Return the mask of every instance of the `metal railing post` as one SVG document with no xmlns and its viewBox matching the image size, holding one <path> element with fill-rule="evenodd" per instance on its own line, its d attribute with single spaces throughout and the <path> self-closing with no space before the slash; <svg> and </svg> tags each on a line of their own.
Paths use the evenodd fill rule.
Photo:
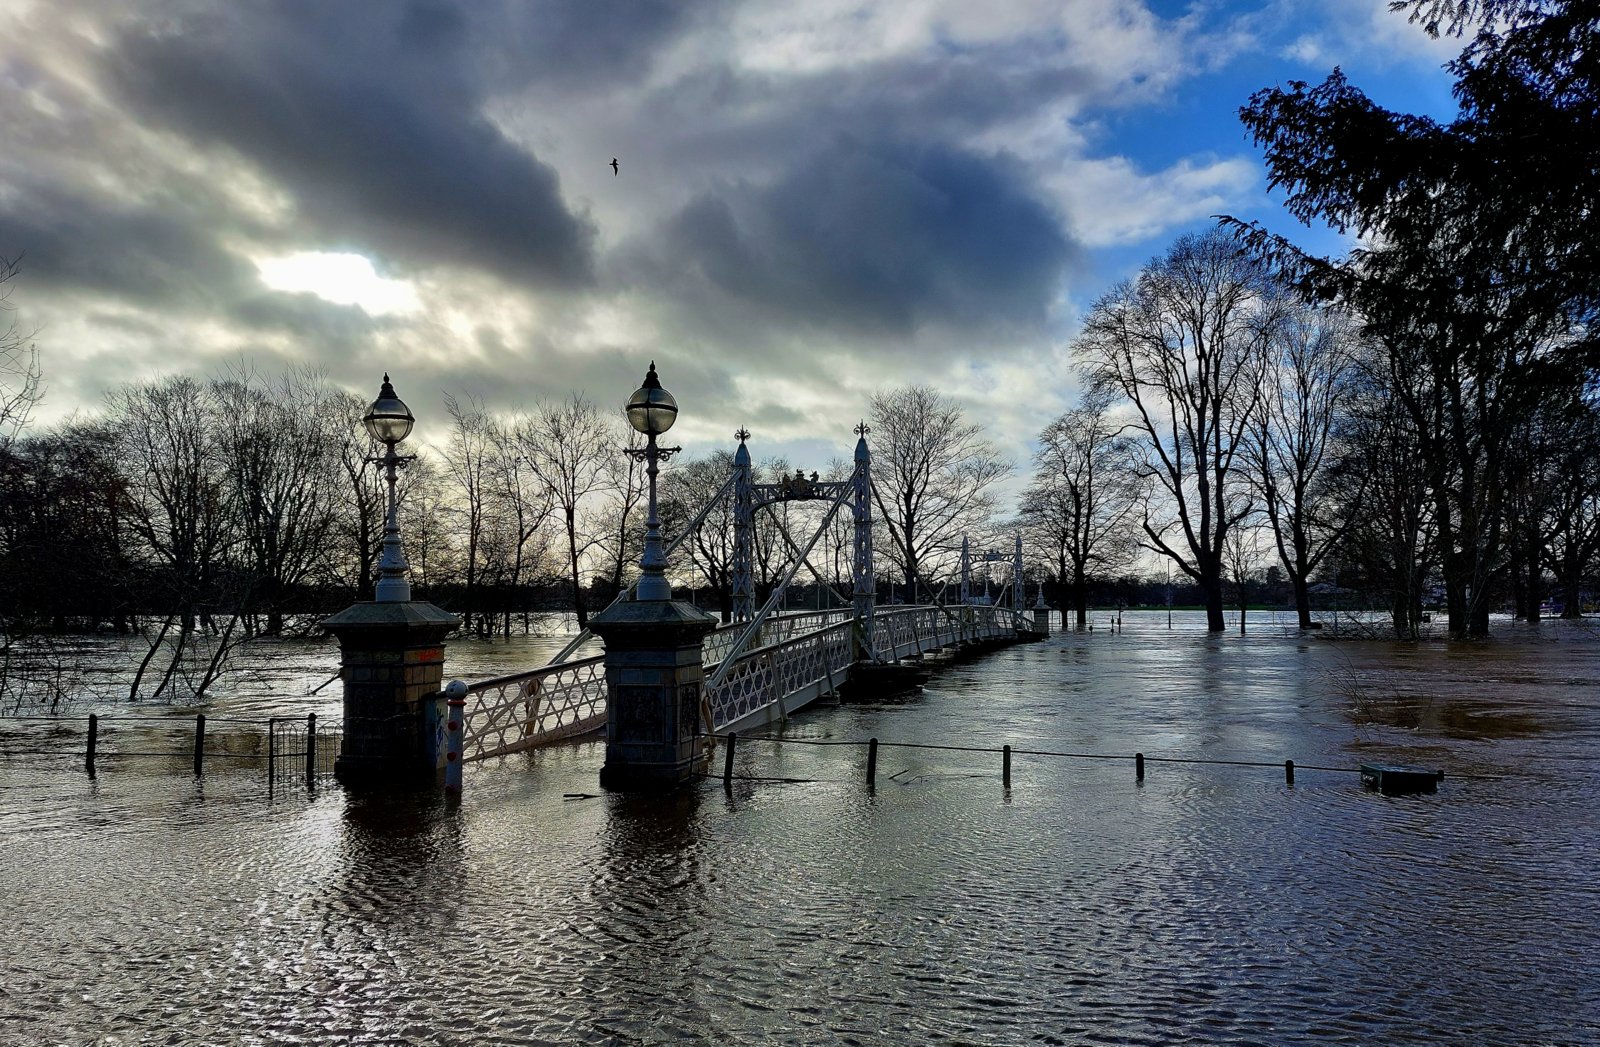
<svg viewBox="0 0 1600 1047">
<path fill-rule="evenodd" d="M 308 713 L 307 718 L 307 738 L 305 756 L 305 766 L 306 780 L 308 788 L 314 787 L 315 782 L 316 760 L 316 713 Z"/>
</svg>

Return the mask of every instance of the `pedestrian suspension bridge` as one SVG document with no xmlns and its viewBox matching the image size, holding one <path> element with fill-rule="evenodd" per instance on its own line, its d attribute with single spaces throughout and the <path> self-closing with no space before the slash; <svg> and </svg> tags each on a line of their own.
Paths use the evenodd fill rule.
<svg viewBox="0 0 1600 1047">
<path fill-rule="evenodd" d="M 700 705 L 701 732 L 709 736 L 749 730 L 777 722 L 862 673 L 944 649 L 1032 640 L 1044 636 L 1044 625 L 1024 611 L 1021 536 L 1011 554 L 1011 579 L 997 605 L 974 600 L 971 590 L 971 552 L 963 541 L 959 603 L 877 607 L 872 546 L 873 503 L 883 504 L 872 483 L 866 425 L 858 425 L 853 474 L 830 482 L 798 471 L 769 483 L 756 483 L 743 429 L 728 478 L 690 524 L 666 546 L 667 556 L 706 525 L 716 509 L 732 501 L 732 623 L 707 634 L 701 650 L 705 679 Z M 573 658 L 591 637 L 586 629 L 542 668 L 467 685 L 461 754 L 466 761 L 510 754 L 590 733 L 605 726 L 609 706 L 604 656 Z M 824 511 L 819 524 L 804 544 L 795 540 L 775 515 L 770 520 L 790 554 L 769 599 L 756 607 L 754 573 L 757 514 L 788 502 L 820 502 Z M 808 557 L 835 519 L 847 510 L 853 517 L 852 586 L 848 597 L 829 587 Z M 840 608 L 801 614 L 775 614 L 786 588 L 802 567 L 835 595 Z M 1004 554 L 982 553 L 977 562 L 1002 559 Z"/>
</svg>

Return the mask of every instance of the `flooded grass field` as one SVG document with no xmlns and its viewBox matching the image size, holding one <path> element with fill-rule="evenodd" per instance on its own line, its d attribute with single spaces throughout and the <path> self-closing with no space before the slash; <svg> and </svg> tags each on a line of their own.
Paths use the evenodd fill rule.
<svg viewBox="0 0 1600 1047">
<path fill-rule="evenodd" d="M 460 805 L 428 797 L 358 798 L 331 787 L 268 790 L 258 766 L 222 761 L 197 781 L 178 761 L 111 759 L 91 781 L 73 756 L 27 753 L 37 722 L 6 723 L 0 770 L 3 879 L 13 931 L 0 957 L 0 1043 L 725 1044 L 1309 1043 L 1580 1044 L 1600 1042 L 1600 833 L 1600 637 L 1586 623 L 1502 624 L 1486 646 L 1304 640 L 1262 618 L 1247 635 L 1206 636 L 1196 616 L 1127 613 L 1122 629 L 1063 634 L 944 668 L 915 696 L 806 710 L 769 738 L 740 739 L 730 793 L 715 776 L 669 797 L 600 793 L 601 745 L 590 742 L 469 766 Z M 309 697 L 337 663 L 331 646 L 282 644 L 267 661 L 287 672 L 207 707 L 215 716 L 338 715 L 337 683 Z M 560 639 L 452 645 L 445 674 L 473 679 L 544 660 Z M 1368 761 L 1444 770 L 1437 795 L 1387 798 L 1363 789 L 1353 769 Z M 876 789 L 868 790 L 858 743 L 880 738 Z M 1015 747 L 1011 790 L 1001 787 L 999 747 Z M 1149 757 L 1144 781 L 1135 781 L 1132 753 Z M 1291 788 L 1280 767 L 1289 758 L 1300 768 Z"/>
</svg>

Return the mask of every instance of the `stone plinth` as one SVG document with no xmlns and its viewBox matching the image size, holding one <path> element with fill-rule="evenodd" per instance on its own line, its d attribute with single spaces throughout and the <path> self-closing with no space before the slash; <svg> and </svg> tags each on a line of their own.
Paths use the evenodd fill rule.
<svg viewBox="0 0 1600 1047">
<path fill-rule="evenodd" d="M 701 647 L 704 636 L 716 627 L 718 619 L 681 601 L 620 602 L 590 620 L 589 628 L 604 640 L 608 699 L 606 759 L 599 778 L 604 788 L 622 790 L 671 789 L 691 777 L 701 753 L 698 740 L 704 684 Z"/>
<path fill-rule="evenodd" d="M 361 602 L 321 622 L 340 640 L 344 714 L 343 741 L 335 766 L 336 777 L 347 785 L 369 788 L 410 788 L 442 781 L 444 758 L 442 739 L 444 636 L 460 624 L 457 618 L 427 602 Z"/>
<path fill-rule="evenodd" d="M 1050 635 L 1050 609 L 1043 607 L 1034 607 L 1032 611 L 1032 619 L 1034 631 L 1046 636 Z"/>
</svg>

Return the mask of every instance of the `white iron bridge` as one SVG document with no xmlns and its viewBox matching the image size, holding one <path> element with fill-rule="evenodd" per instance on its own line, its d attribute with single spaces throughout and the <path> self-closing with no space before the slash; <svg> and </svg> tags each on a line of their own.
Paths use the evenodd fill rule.
<svg viewBox="0 0 1600 1047">
<path fill-rule="evenodd" d="M 701 649 L 704 680 L 700 727 L 706 736 L 747 731 L 780 721 L 873 666 L 889 665 L 939 650 L 1037 639 L 1043 633 L 1023 607 L 1022 550 L 1019 536 L 1012 556 L 1010 584 L 1001 592 L 1010 605 L 978 605 L 971 601 L 969 551 L 962 542 L 961 603 L 877 607 L 872 549 L 872 504 L 883 504 L 872 485 L 866 425 L 858 426 L 854 471 L 846 480 L 824 481 L 798 472 L 771 483 L 755 483 L 743 429 L 728 480 L 666 549 L 667 556 L 703 527 L 716 506 L 732 502 L 731 559 L 733 622 L 706 635 Z M 587 631 L 577 637 L 545 667 L 467 685 L 462 723 L 462 755 L 465 762 L 510 754 L 592 733 L 606 725 L 609 703 L 603 655 L 569 660 L 589 638 Z M 796 542 L 775 514 L 768 519 L 792 554 L 765 604 L 755 608 L 752 563 L 758 511 L 795 500 L 823 502 L 827 510 L 807 543 Z M 846 503 L 852 507 L 854 538 L 851 593 L 847 597 L 827 585 L 807 557 Z M 803 565 L 843 605 L 836 610 L 786 615 L 775 613 L 784 591 Z"/>
</svg>

